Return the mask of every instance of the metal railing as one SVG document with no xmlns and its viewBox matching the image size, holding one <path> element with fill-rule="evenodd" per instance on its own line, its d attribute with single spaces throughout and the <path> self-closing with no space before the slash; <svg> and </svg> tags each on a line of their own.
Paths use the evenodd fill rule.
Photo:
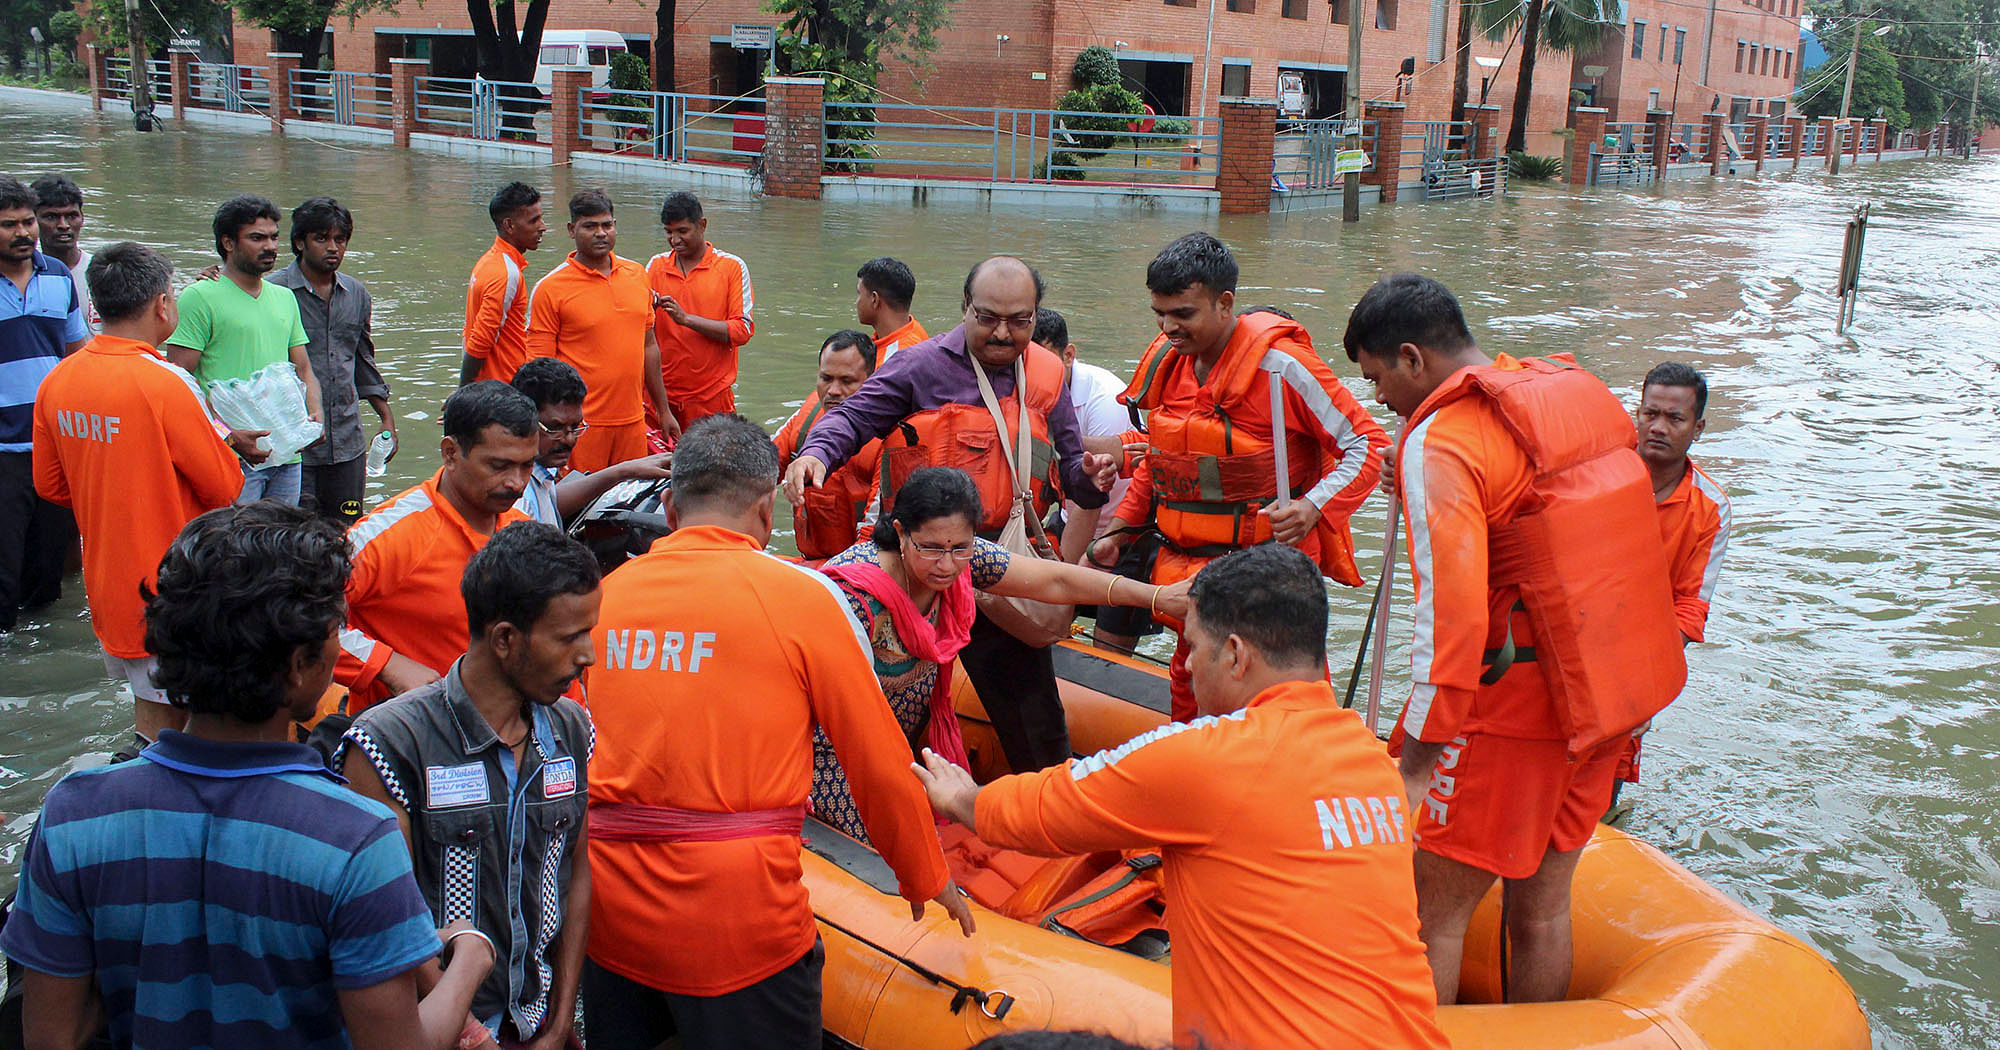
<svg viewBox="0 0 2000 1050">
<path fill-rule="evenodd" d="M 1278 123 L 1274 143 L 1274 175 L 1288 191 L 1333 189 L 1344 185 L 1343 176 L 1336 173 L 1336 157 L 1345 147 L 1345 119 L 1326 118 L 1314 120 L 1286 121 Z M 1377 121 L 1362 121 L 1360 148 L 1368 156 L 1362 172 L 1376 171 L 1379 159 L 1377 145 L 1378 133 Z"/>
<path fill-rule="evenodd" d="M 1789 156 L 1792 140 L 1790 125 L 1786 124 L 1773 125 L 1770 129 L 1770 139 L 1766 153 L 1767 157 L 1778 157 Z"/>
<path fill-rule="evenodd" d="M 1802 156 L 1815 156 L 1819 155 L 1824 146 L 1824 130 L 1822 125 L 1816 121 L 1804 125 Z"/>
<path fill-rule="evenodd" d="M 1876 145 L 1879 140 L 1880 129 L 1878 125 L 1871 123 L 1864 125 L 1860 125 L 1859 153 L 1872 153 L 1876 151 Z"/>
<path fill-rule="evenodd" d="M 131 80 L 131 63 L 129 58 L 113 56 L 105 59 L 106 79 L 105 86 L 107 94 L 114 97 L 130 99 L 132 93 Z"/>
<path fill-rule="evenodd" d="M 762 99 L 712 95 L 625 90 L 606 97 L 592 87 L 579 90 L 579 135 L 584 149 L 597 152 L 633 154 L 660 160 L 744 166 L 762 153 L 765 125 Z"/>
<path fill-rule="evenodd" d="M 1419 182 L 1429 183 L 1437 167 L 1447 160 L 1464 159 L 1471 136 L 1471 121 L 1411 121 L 1404 124 L 1397 169 L 1398 183 Z"/>
<path fill-rule="evenodd" d="M 1090 182 L 1135 185 L 1213 185 L 1219 171 L 1219 120 L 1055 110 L 932 106 L 909 104 L 826 103 L 823 124 L 822 152 L 829 171 L 840 174 L 973 179 L 995 182 Z M 1159 129 L 1169 119 L 1187 125 L 1187 132 Z"/>
<path fill-rule="evenodd" d="M 291 72 L 292 107 L 305 119 L 348 125 L 388 127 L 393 121 L 392 82 L 389 75 L 348 71 L 330 71 L 297 69 Z"/>
<path fill-rule="evenodd" d="M 153 98 L 157 100 L 169 98 L 171 94 L 171 62 L 164 59 L 149 59 L 146 64 L 147 72 L 147 81 Z"/>
<path fill-rule="evenodd" d="M 1425 201 L 1441 201 L 1475 199 L 1504 196 L 1510 169 L 1507 157 L 1488 157 L 1480 159 L 1448 159 L 1435 164 L 1425 177 Z"/>
<path fill-rule="evenodd" d="M 270 95 L 268 73 L 264 67 L 225 63 L 203 63 L 193 64 L 189 84 L 191 105 L 237 112 L 268 109 Z"/>
<path fill-rule="evenodd" d="M 1706 123 L 1676 123 L 1671 126 L 1667 150 L 1668 163 L 1690 163 L 1706 161 L 1711 157 L 1708 129 Z"/>
<path fill-rule="evenodd" d="M 1589 155 L 1588 183 L 1593 186 L 1610 185 L 1623 185 L 1632 186 L 1653 184 L 1656 173 L 1649 152 L 1643 153 L 1622 150 L 1605 151 L 1599 146 L 1593 146 Z"/>
<path fill-rule="evenodd" d="M 491 141 L 503 139 L 549 143 L 548 100 L 533 83 L 490 80 L 477 76 L 471 79 L 422 76 L 414 78 L 414 116 L 420 131 Z"/>
<path fill-rule="evenodd" d="M 1755 151 L 1755 126 L 1746 122 L 1727 125 L 1728 150 L 1727 155 L 1729 159 L 1749 159 Z"/>
<path fill-rule="evenodd" d="M 1653 149 L 1654 131 L 1651 122 L 1621 122 L 1605 124 L 1605 140 L 1602 151 L 1608 154 L 1636 154 L 1650 158 Z"/>
</svg>

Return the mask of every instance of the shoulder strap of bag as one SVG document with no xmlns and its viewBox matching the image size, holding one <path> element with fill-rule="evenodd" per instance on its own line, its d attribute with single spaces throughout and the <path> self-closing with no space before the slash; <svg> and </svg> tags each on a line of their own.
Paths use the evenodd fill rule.
<svg viewBox="0 0 2000 1050">
<path fill-rule="evenodd" d="M 1014 504 L 1009 516 L 1018 513 L 1023 519 L 1031 536 L 1044 543 L 1048 541 L 1039 519 L 1033 511 L 1033 499 L 1024 481 L 1031 469 L 1031 437 L 1024 362 L 1025 352 L 1014 364 L 1015 391 L 1018 413 L 1018 433 L 1022 440 L 1017 444 L 1011 439 L 996 395 L 982 365 L 975 359 L 971 361 L 984 403 L 995 423 L 1004 456 L 1009 468 Z"/>
</svg>

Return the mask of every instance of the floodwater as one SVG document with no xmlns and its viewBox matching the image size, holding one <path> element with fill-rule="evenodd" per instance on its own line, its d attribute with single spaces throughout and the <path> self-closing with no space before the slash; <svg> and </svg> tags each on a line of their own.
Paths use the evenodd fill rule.
<svg viewBox="0 0 2000 1050">
<path fill-rule="evenodd" d="M 1999 719 L 2000 581 L 2000 451 L 1989 392 L 2000 375 L 2000 160 L 1889 163 L 1830 180 L 1819 174 L 1676 183 L 1659 191 L 1576 193 L 1530 187 L 1501 203 L 1390 207 L 1343 227 L 1336 214 L 1225 219 L 1215 226 L 1244 264 L 1240 302 L 1281 304 L 1297 314 L 1358 393 L 1368 393 L 1336 347 L 1348 308 L 1378 273 L 1416 268 L 1455 287 L 1485 348 L 1516 353 L 1573 352 L 1623 391 L 1660 359 L 1687 359 L 1711 377 L 1710 428 L 1694 453 L 1733 494 L 1735 525 L 1705 644 L 1690 649 L 1691 685 L 1654 731 L 1630 829 L 1830 956 L 1855 985 L 1885 1047 L 1988 1046 L 2000 1031 Z M 652 215 L 671 182 L 182 128 L 142 137 L 115 120 L 9 101 L 0 105 L 4 167 L 19 177 L 67 171 L 87 190 L 87 244 L 131 238 L 164 248 L 187 273 L 213 260 L 208 218 L 220 198 L 260 192 L 288 208 L 310 194 L 333 194 L 353 207 L 359 227 L 345 268 L 374 290 L 380 363 L 393 386 L 406 447 L 371 502 L 435 469 L 438 407 L 454 380 L 466 271 L 492 237 L 482 205 L 496 184 L 519 177 L 541 185 L 552 204 L 587 184 L 609 189 L 625 219 L 619 251 L 642 260 L 666 248 Z M 1125 372 L 1152 335 L 1142 268 L 1160 244 L 1200 223 L 1187 217 L 824 205 L 722 196 L 710 202 L 712 240 L 746 259 L 755 279 L 757 334 L 743 354 L 739 401 L 744 414 L 775 429 L 810 388 L 820 337 L 852 323 L 853 269 L 868 256 L 897 254 L 920 275 L 917 315 L 935 331 L 950 325 L 965 267 L 991 252 L 1018 253 L 1040 266 L 1085 358 Z M 10 884 L 35 807 L 54 779 L 116 745 L 130 715 L 106 683 L 76 584 L 57 606 L 0 644 L 0 885 Z M 1876 205 L 1856 326 L 1836 337 L 1830 296 L 1845 218 L 1860 200 Z M 1333 661 L 1344 670 L 1360 629 L 1366 591 L 1334 595 Z M 1355 521 L 1368 573 L 1378 563 L 1383 509 L 1378 500 Z M 568 248 L 558 226 L 530 268 L 546 273 Z"/>
</svg>

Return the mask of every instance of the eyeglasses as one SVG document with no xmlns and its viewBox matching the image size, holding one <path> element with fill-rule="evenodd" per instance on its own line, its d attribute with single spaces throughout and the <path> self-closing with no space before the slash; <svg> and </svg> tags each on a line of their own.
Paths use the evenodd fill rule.
<svg viewBox="0 0 2000 1050">
<path fill-rule="evenodd" d="M 948 558 L 960 561 L 969 561 L 976 551 L 976 546 L 971 544 L 950 547 L 917 543 L 910 544 L 916 552 L 931 560 L 942 560 Z"/>
<path fill-rule="evenodd" d="M 1036 319 L 1034 314 L 1005 317 L 999 316 L 975 307 L 971 312 L 975 321 L 980 325 L 989 328 L 1005 326 L 1014 331 L 1032 331 Z"/>
<path fill-rule="evenodd" d="M 579 436 L 591 426 L 586 422 L 582 422 L 569 426 L 557 427 L 538 421 L 541 431 L 545 434 L 552 437 L 565 437 L 574 438 Z"/>
</svg>

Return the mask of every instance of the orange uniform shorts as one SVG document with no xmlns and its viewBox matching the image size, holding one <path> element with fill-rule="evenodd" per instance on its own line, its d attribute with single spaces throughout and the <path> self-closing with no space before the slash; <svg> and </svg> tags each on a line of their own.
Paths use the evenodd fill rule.
<svg viewBox="0 0 2000 1050">
<path fill-rule="evenodd" d="M 725 387 L 715 394 L 705 397 L 683 392 L 669 392 L 669 402 L 677 420 L 683 429 L 708 416 L 734 412 L 736 408 L 733 387 Z M 649 404 L 648 415 L 657 426 L 657 419 Z"/>
<path fill-rule="evenodd" d="M 1417 808 L 1417 848 L 1512 879 L 1527 878 L 1538 869 L 1546 852 L 1578 850 L 1588 841 L 1611 799 L 1614 780 L 1629 740 L 1623 736 L 1606 742 L 1572 762 L 1563 740 L 1530 740 L 1475 734 L 1453 740 L 1439 756 L 1429 788 Z"/>
<path fill-rule="evenodd" d="M 593 424 L 579 436 L 571 457 L 571 467 L 577 470 L 594 472 L 624 461 L 645 456 L 649 451 L 646 435 L 646 425 L 642 420 L 629 423 L 610 425 Z"/>
</svg>

